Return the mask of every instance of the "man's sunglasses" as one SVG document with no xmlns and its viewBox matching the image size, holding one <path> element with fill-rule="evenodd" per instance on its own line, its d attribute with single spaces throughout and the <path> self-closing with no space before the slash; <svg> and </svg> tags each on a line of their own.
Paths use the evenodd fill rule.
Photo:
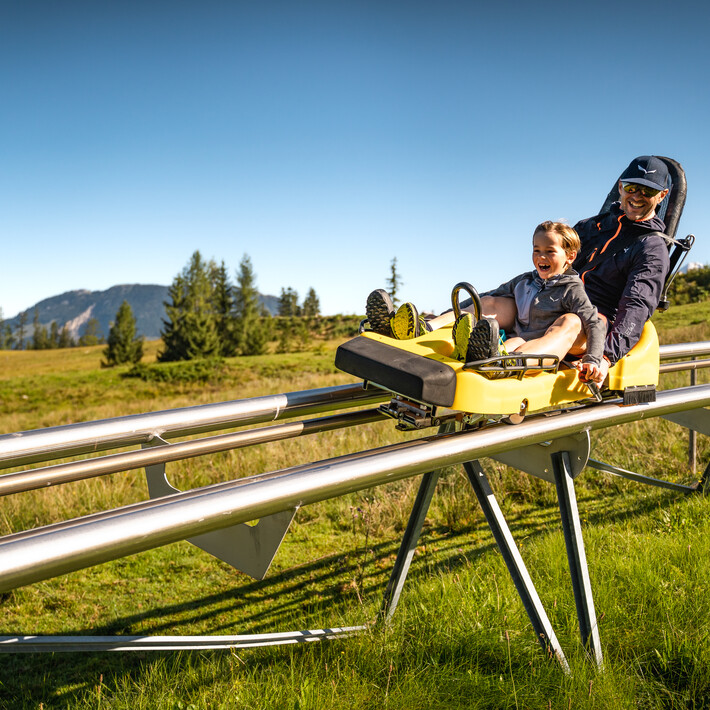
<svg viewBox="0 0 710 710">
<path fill-rule="evenodd" d="M 662 190 L 654 189 L 649 187 L 643 186 L 633 183 L 626 182 L 622 182 L 622 188 L 626 193 L 633 194 L 640 191 L 642 195 L 648 198 L 654 197 L 658 195 Z"/>
</svg>

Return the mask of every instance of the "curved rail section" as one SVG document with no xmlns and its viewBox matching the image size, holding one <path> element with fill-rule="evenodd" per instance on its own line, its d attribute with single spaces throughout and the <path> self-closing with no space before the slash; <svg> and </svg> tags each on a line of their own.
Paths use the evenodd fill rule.
<svg viewBox="0 0 710 710">
<path fill-rule="evenodd" d="M 512 576 L 540 643 L 566 667 L 566 661 L 478 459 L 491 456 L 556 484 L 582 638 L 599 666 L 602 658 L 574 490 L 574 479 L 587 464 L 648 483 L 689 491 L 693 488 L 655 480 L 589 461 L 589 431 L 661 416 L 703 433 L 710 433 L 710 384 L 660 392 L 656 402 L 621 407 L 621 400 L 533 417 L 514 427 L 504 424 L 456 432 L 442 431 L 437 435 L 184 492 L 174 491 L 164 477 L 164 462 L 244 445 L 371 421 L 379 416 L 374 409 L 278 426 L 175 444 L 169 444 L 163 437 L 184 435 L 281 418 L 358 406 L 387 398 L 384 392 L 363 391 L 359 384 L 108 420 L 0 437 L 0 466 L 6 467 L 138 443 L 146 449 L 19 473 L 36 479 L 18 481 L 17 474 L 0 475 L 0 493 L 9 493 L 79 478 L 145 466 L 153 500 L 0 538 L 0 592 L 187 538 L 222 559 L 221 549 L 235 545 L 263 547 L 259 527 L 273 520 L 268 560 L 257 560 L 258 575 L 265 572 L 298 507 L 414 475 L 424 475 L 384 600 L 383 610 L 388 617 L 396 606 L 441 467 L 463 464 Z M 0 637 L 0 651 L 77 650 L 79 637 L 12 637 Z M 174 640 L 83 637 L 86 650 L 173 647 Z M 710 354 L 710 342 L 663 347 L 663 360 Z M 357 632 L 356 627 L 289 634 L 288 643 Z M 211 646 L 215 637 L 187 637 L 181 648 L 240 646 L 238 637 L 225 638 L 223 646 Z M 240 536 L 226 544 L 220 535 L 228 530 Z M 242 524 L 260 518 L 256 529 Z M 272 633 L 263 643 L 278 643 Z M 697 368 L 698 360 L 683 363 Z"/>
</svg>

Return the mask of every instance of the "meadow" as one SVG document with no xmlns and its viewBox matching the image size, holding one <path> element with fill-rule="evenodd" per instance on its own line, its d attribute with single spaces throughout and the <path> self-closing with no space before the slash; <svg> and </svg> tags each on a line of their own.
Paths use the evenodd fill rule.
<svg viewBox="0 0 710 710">
<path fill-rule="evenodd" d="M 160 710 L 216 708 L 385 708 L 415 710 L 430 708 L 710 708 L 710 505 L 705 497 L 643 486 L 587 468 L 576 485 L 604 659 L 604 671 L 595 670 L 581 644 L 554 486 L 486 459 L 483 464 L 572 669 L 568 675 L 544 655 L 462 469 L 444 469 L 398 609 L 390 624 L 373 623 L 366 632 L 349 638 L 294 646 L 214 651 L 2 655 L 0 662 L 0 708 L 122 708 Z M 180 542 L 1 594 L 0 634 L 240 634 L 366 624 L 375 620 L 419 482 L 416 477 L 300 509 L 266 579 L 257 582 L 187 543 Z M 100 369 L 101 347 L 54 351 L 0 351 L 0 434 L 143 412 L 342 384 L 353 380 L 332 367 L 337 340 L 320 340 L 301 352 L 230 359 L 202 370 L 175 364 L 164 379 L 126 377 L 128 367 Z M 382 422 L 167 465 L 172 485 L 186 489 L 392 443 L 418 434 L 396 432 L 391 422 Z M 141 470 L 5 497 L 0 504 L 0 535 L 145 500 L 148 494 Z M 684 483 L 694 482 L 710 458 L 710 444 L 698 437 L 698 475 L 689 470 L 687 432 L 664 420 L 649 420 L 593 434 L 593 457 L 651 476 Z M 655 318 L 663 343 L 710 340 L 710 303 L 677 307 Z M 687 386 L 688 373 L 662 376 L 662 388 Z M 148 343 L 145 360 L 150 367 L 160 343 Z M 700 371 L 698 382 L 710 382 L 710 372 Z"/>
</svg>

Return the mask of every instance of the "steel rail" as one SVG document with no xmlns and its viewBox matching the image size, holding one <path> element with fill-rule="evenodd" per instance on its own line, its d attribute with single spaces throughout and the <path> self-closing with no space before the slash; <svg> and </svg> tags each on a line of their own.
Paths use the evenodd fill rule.
<svg viewBox="0 0 710 710">
<path fill-rule="evenodd" d="M 252 424 L 319 413 L 369 404 L 384 400 L 389 396 L 385 391 L 377 389 L 364 390 L 360 383 L 281 394 L 146 413 L 22 432 L 0 435 L 0 469 L 8 468 L 146 443 L 156 436 L 164 438 L 174 438 Z M 710 341 L 660 346 L 660 360 L 710 355 Z"/>
<path fill-rule="evenodd" d="M 662 374 L 681 371 L 694 371 L 710 367 L 710 359 L 706 359 L 704 360 L 693 360 L 677 362 L 662 363 L 659 368 L 659 372 Z"/>
<path fill-rule="evenodd" d="M 62 524 L 59 530 L 49 526 L 35 530 L 31 536 L 13 540 L 0 539 L 0 592 L 191 537 L 293 508 L 424 473 L 431 470 L 558 438 L 710 405 L 710 384 L 660 392 L 655 403 L 624 406 L 614 402 L 550 416 L 538 416 L 513 427 L 505 425 L 420 439 L 282 471 L 271 477 L 255 481 L 243 479 L 235 486 L 205 487 L 199 494 L 181 493 L 157 499 L 134 511 L 115 510 L 112 518 L 85 522 L 82 518 Z"/>
<path fill-rule="evenodd" d="M 242 431 L 134 451 L 125 452 L 84 460 L 0 475 L 0 496 L 7 495 L 134 469 L 222 452 L 253 445 L 318 433 L 381 420 L 386 416 L 375 409 L 368 409 L 309 420 L 305 420 Z"/>
<path fill-rule="evenodd" d="M 0 636 L 0 653 L 74 652 L 105 651 L 205 650 L 260 647 L 276 645 L 308 643 L 321 640 L 348 637 L 366 630 L 369 626 L 340 627 L 301 631 L 254 634 L 210 636 L 39 636 Z"/>
<path fill-rule="evenodd" d="M 696 357 L 702 355 L 710 355 L 710 341 L 700 341 L 696 342 L 662 345 L 660 347 L 660 360 L 666 360 L 689 357 Z"/>
<path fill-rule="evenodd" d="M 364 390 L 361 383 L 353 384 L 174 409 L 8 434 L 0 436 L 0 469 L 145 443 L 156 436 L 171 438 L 313 414 L 375 403 L 389 397 L 383 390 Z"/>
</svg>

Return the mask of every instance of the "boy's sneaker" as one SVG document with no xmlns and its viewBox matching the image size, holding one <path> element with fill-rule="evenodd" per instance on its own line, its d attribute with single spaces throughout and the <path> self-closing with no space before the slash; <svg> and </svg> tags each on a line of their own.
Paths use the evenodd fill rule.
<svg viewBox="0 0 710 710">
<path fill-rule="evenodd" d="M 393 337 L 391 322 L 395 314 L 394 306 L 388 293 L 382 289 L 377 289 L 369 294 L 366 304 L 366 318 L 372 331 L 376 333 L 390 337 Z"/>
<path fill-rule="evenodd" d="M 391 322 L 392 333 L 396 339 L 406 340 L 418 337 L 423 330 L 427 330 L 424 320 L 420 317 L 416 308 L 413 303 L 407 302 L 401 305 L 397 310 Z"/>
<path fill-rule="evenodd" d="M 452 337 L 454 344 L 454 349 L 452 357 L 465 363 L 468 350 L 470 337 L 474 327 L 474 323 L 473 314 L 464 311 L 455 321 L 452 330 Z"/>
<path fill-rule="evenodd" d="M 497 321 L 493 318 L 483 316 L 476 323 L 469 336 L 465 362 L 472 362 L 489 359 L 500 355 L 499 342 L 499 327 Z"/>
</svg>

